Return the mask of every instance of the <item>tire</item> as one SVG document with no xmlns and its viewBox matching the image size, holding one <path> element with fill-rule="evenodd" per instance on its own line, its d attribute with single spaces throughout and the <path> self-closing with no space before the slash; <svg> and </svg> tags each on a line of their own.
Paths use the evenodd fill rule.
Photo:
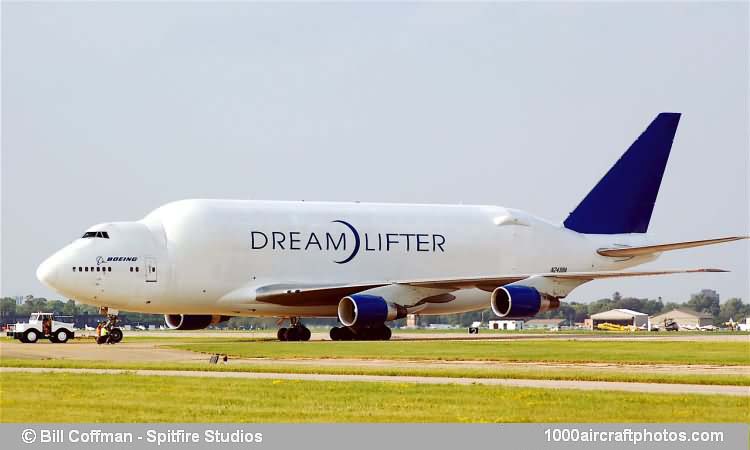
<svg viewBox="0 0 750 450">
<path fill-rule="evenodd" d="M 300 332 L 298 328 L 296 327 L 290 327 L 292 328 L 288 328 L 286 338 L 287 341 L 299 341 L 300 339 Z"/>
<path fill-rule="evenodd" d="M 25 343 L 36 343 L 40 337 L 40 333 L 33 329 L 30 329 L 25 331 L 21 340 Z"/>
<path fill-rule="evenodd" d="M 288 329 L 283 327 L 281 328 L 279 328 L 277 332 L 277 337 L 279 341 L 286 341 L 287 339 L 287 337 Z"/>
<path fill-rule="evenodd" d="M 392 335 L 392 331 L 389 327 L 384 325 L 380 336 L 381 340 L 390 340 Z"/>
<path fill-rule="evenodd" d="M 357 337 L 353 331 L 348 327 L 341 327 L 341 339 L 339 340 L 346 341 L 352 341 L 357 339 Z"/>
<path fill-rule="evenodd" d="M 309 341 L 311 337 L 311 332 L 308 328 L 303 326 L 304 327 L 300 327 L 299 332 L 299 340 L 304 341 Z"/>
<path fill-rule="evenodd" d="M 377 338 L 377 329 L 370 327 L 362 327 L 357 330 L 353 335 L 353 340 L 365 341 L 376 340 Z"/>
<path fill-rule="evenodd" d="M 121 342 L 123 338 L 123 334 L 121 329 L 116 327 L 110 331 L 109 338 L 109 342 L 115 344 Z"/>
<path fill-rule="evenodd" d="M 65 343 L 69 340 L 71 336 L 69 331 L 65 329 L 58 329 L 58 330 L 51 334 L 50 339 L 53 343 Z"/>
<path fill-rule="evenodd" d="M 337 327 L 332 327 L 329 333 L 329 335 L 332 341 L 337 341 L 341 340 L 341 328 Z"/>
</svg>

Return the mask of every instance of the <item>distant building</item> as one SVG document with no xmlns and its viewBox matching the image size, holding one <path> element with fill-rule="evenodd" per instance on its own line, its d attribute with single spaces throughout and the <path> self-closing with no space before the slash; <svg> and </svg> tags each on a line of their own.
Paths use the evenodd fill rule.
<svg viewBox="0 0 750 450">
<path fill-rule="evenodd" d="M 446 329 L 450 329 L 459 328 L 455 325 L 447 324 L 439 324 L 441 323 L 435 324 L 432 323 L 428 324 L 427 328 L 432 329 L 437 329 L 441 330 Z"/>
<path fill-rule="evenodd" d="M 500 330 L 519 330 L 523 329 L 525 323 L 521 320 L 490 320 L 488 323 L 489 329 Z"/>
<path fill-rule="evenodd" d="M 590 323 L 591 329 L 597 329 L 597 325 L 607 323 L 626 326 L 647 327 L 649 318 L 647 314 L 627 309 L 613 309 L 611 310 L 591 315 L 591 319 Z"/>
<path fill-rule="evenodd" d="M 15 296 L 14 298 L 17 306 L 20 306 L 24 304 L 25 300 L 24 296 Z"/>
<path fill-rule="evenodd" d="M 652 326 L 662 327 L 665 321 L 670 319 L 675 321 L 678 325 L 680 329 L 696 329 L 704 326 L 713 325 L 713 315 L 703 312 L 697 312 L 693 310 L 682 308 L 674 310 L 657 315 L 650 318 Z"/>
<path fill-rule="evenodd" d="M 741 322 L 737 324 L 737 330 L 745 332 L 750 331 L 750 317 L 749 317 L 744 320 L 744 324 L 741 320 Z"/>
<path fill-rule="evenodd" d="M 527 329 L 549 329 L 558 328 L 566 324 L 566 319 L 560 318 L 554 319 L 531 319 L 525 322 L 523 326 Z"/>
<path fill-rule="evenodd" d="M 419 325 L 419 316 L 415 314 L 408 314 L 406 317 L 406 328 L 417 328 Z"/>
</svg>

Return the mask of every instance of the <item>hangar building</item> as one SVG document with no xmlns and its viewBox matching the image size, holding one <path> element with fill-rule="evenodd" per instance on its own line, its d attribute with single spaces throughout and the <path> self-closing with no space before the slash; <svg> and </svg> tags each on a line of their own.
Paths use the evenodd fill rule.
<svg viewBox="0 0 750 450">
<path fill-rule="evenodd" d="M 598 324 L 607 323 L 626 326 L 647 327 L 649 318 L 647 314 L 627 309 L 615 309 L 591 315 L 591 328 L 595 330 Z"/>
<path fill-rule="evenodd" d="M 522 330 L 524 324 L 523 320 L 491 320 L 487 323 L 490 329 L 508 330 Z"/>
<path fill-rule="evenodd" d="M 524 328 L 529 329 L 558 329 L 566 324 L 566 319 L 560 318 L 556 318 L 554 319 L 530 319 L 524 323 Z"/>
<path fill-rule="evenodd" d="M 651 317 L 651 323 L 656 326 L 660 326 L 664 323 L 665 319 L 672 319 L 677 323 L 680 329 L 693 329 L 705 326 L 713 325 L 713 315 L 703 312 L 698 312 L 688 309 L 680 308 Z"/>
</svg>

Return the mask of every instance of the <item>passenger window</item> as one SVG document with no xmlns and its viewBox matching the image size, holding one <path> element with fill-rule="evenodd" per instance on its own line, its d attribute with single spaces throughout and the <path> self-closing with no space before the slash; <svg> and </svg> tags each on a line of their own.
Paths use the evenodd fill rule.
<svg viewBox="0 0 750 450">
<path fill-rule="evenodd" d="M 137 267 L 135 268 L 136 272 L 139 272 L 139 267 Z"/>
<path fill-rule="evenodd" d="M 133 272 L 133 267 L 130 267 L 130 272 Z"/>
<path fill-rule="evenodd" d="M 154 268 L 153 266 L 151 269 L 151 272 L 155 272 L 156 270 L 155 266 Z"/>
<path fill-rule="evenodd" d="M 74 267 L 72 268 L 73 272 L 76 272 L 76 267 Z"/>
<path fill-rule="evenodd" d="M 88 267 L 87 268 L 86 266 L 85 271 L 88 272 Z"/>
<path fill-rule="evenodd" d="M 96 270 L 98 272 L 100 272 L 100 267 L 97 267 Z"/>
<path fill-rule="evenodd" d="M 108 272 L 111 272 L 112 271 L 112 267 L 108 267 Z"/>
<path fill-rule="evenodd" d="M 79 266 L 78 269 L 79 272 L 82 272 L 83 271 L 82 267 Z"/>
</svg>

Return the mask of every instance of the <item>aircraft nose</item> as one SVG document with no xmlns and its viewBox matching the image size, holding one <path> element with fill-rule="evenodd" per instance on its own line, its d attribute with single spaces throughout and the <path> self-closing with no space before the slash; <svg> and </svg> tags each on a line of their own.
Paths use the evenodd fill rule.
<svg viewBox="0 0 750 450">
<path fill-rule="evenodd" d="M 58 267 L 52 256 L 41 263 L 37 269 L 36 275 L 40 282 L 51 288 L 53 287 L 57 280 L 58 272 Z"/>
</svg>

